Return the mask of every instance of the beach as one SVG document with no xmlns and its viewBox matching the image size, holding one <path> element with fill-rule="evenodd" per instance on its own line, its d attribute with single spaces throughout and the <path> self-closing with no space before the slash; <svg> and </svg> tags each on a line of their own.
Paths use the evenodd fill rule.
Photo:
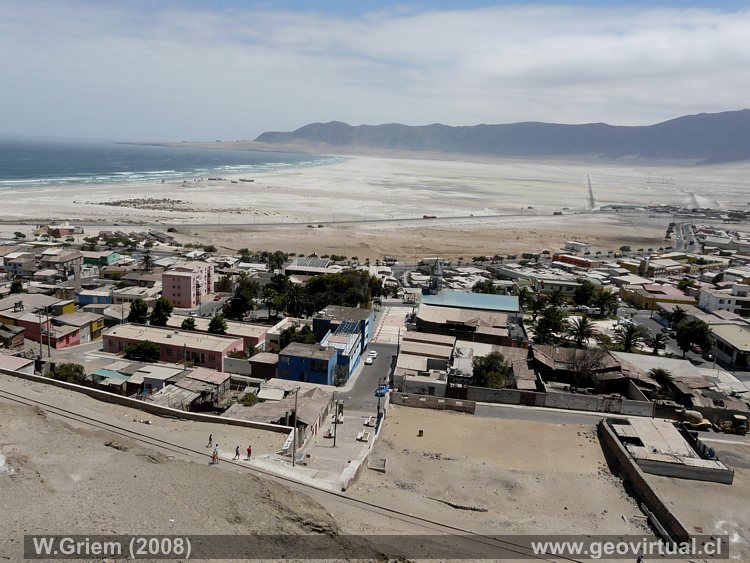
<svg viewBox="0 0 750 563">
<path fill-rule="evenodd" d="M 569 239 L 582 239 L 602 248 L 662 246 L 669 215 L 654 215 L 628 206 L 663 204 L 726 209 L 747 207 L 744 182 L 750 167 L 747 163 L 705 166 L 659 166 L 634 163 L 564 162 L 533 160 L 503 160 L 474 162 L 454 160 L 344 156 L 328 164 L 199 179 L 12 188 L 0 190 L 1 232 L 7 236 L 17 230 L 29 234 L 31 224 L 67 219 L 85 225 L 87 235 L 98 230 L 141 230 L 138 226 L 177 229 L 179 242 L 205 242 L 229 251 L 244 247 L 302 253 L 332 253 L 376 259 L 390 253 L 399 257 L 438 255 L 453 257 L 555 249 Z"/>
</svg>

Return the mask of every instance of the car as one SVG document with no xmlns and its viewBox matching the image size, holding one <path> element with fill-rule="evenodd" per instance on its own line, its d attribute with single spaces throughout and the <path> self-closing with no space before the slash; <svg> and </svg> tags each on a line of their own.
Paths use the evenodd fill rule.
<svg viewBox="0 0 750 563">
<path fill-rule="evenodd" d="M 215 295 L 214 299 L 212 300 L 216 301 L 220 301 L 222 298 L 222 296 L 220 295 Z"/>
<path fill-rule="evenodd" d="M 374 359 L 376 359 L 378 355 L 378 352 L 373 350 L 368 352 L 368 357 L 370 357 Z"/>
<path fill-rule="evenodd" d="M 384 397 L 390 390 L 389 386 L 386 384 L 382 384 L 377 387 L 377 388 L 375 392 L 375 396 L 378 397 Z"/>
<path fill-rule="evenodd" d="M 575 307 L 575 311 L 589 311 L 590 309 L 588 306 L 584 305 L 580 305 Z"/>
<path fill-rule="evenodd" d="M 372 365 L 373 363 L 373 357 L 369 356 L 365 359 L 365 364 L 368 365 Z"/>
<path fill-rule="evenodd" d="M 691 347 L 691 349 L 692 351 L 697 354 L 702 354 L 703 350 L 702 349 L 699 345 L 695 344 Z"/>
</svg>

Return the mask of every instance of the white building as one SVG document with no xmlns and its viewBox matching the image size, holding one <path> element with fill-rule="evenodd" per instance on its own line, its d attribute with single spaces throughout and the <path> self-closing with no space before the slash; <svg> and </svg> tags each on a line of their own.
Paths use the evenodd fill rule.
<svg viewBox="0 0 750 563">
<path fill-rule="evenodd" d="M 718 310 L 725 310 L 736 314 L 742 317 L 750 317 L 750 286 L 743 284 L 734 284 L 731 289 L 726 289 L 700 288 L 698 307 L 709 312 L 714 312 Z"/>
</svg>

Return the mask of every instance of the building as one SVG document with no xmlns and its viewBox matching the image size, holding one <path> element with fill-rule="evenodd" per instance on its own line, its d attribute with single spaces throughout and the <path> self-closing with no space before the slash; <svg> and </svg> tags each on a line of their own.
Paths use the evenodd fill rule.
<svg viewBox="0 0 750 563">
<path fill-rule="evenodd" d="M 104 319 L 103 315 L 84 311 L 76 311 L 76 312 L 63 315 L 53 318 L 53 324 L 60 326 L 73 326 L 78 328 L 80 333 L 80 342 L 85 343 L 100 339 L 104 328 Z"/>
<path fill-rule="evenodd" d="M 750 285 L 742 284 L 735 284 L 729 289 L 718 289 L 703 287 L 700 288 L 698 306 L 702 309 L 709 312 L 713 312 L 721 310 L 730 312 L 746 318 L 750 316 Z"/>
<path fill-rule="evenodd" d="M 4 268 L 9 277 L 17 277 L 28 278 L 39 268 L 34 253 L 23 251 L 19 251 L 8 254 L 4 258 Z"/>
<path fill-rule="evenodd" d="M 713 349 L 716 359 L 726 365 L 730 366 L 734 369 L 746 370 L 750 368 L 750 328 L 741 326 L 737 324 L 721 324 L 711 326 L 713 335 L 715 339 L 715 344 Z"/>
<path fill-rule="evenodd" d="M 578 241 L 570 240 L 565 242 L 564 246 L 564 250 L 572 252 L 582 253 L 591 252 L 592 248 L 590 244 Z"/>
<path fill-rule="evenodd" d="M 250 374 L 252 377 L 264 379 L 268 380 L 277 377 L 277 367 L 279 359 L 278 354 L 267 352 L 261 352 L 250 357 L 248 361 L 251 367 Z"/>
<path fill-rule="evenodd" d="M 24 348 L 25 328 L 21 326 L 15 326 L 13 325 L 0 323 L 0 347 L 10 350 L 20 350 Z"/>
<path fill-rule="evenodd" d="M 343 269 L 340 267 L 331 267 L 332 263 L 330 259 L 326 258 L 320 258 L 312 256 L 306 257 L 297 257 L 289 264 L 283 267 L 283 271 L 284 275 L 289 276 L 295 275 L 310 276 L 339 272 Z"/>
<path fill-rule="evenodd" d="M 198 306 L 206 295 L 213 292 L 214 278 L 214 265 L 206 262 L 193 262 L 180 264 L 162 274 L 162 295 L 167 298 L 178 308 L 194 308 Z"/>
<path fill-rule="evenodd" d="M 422 303 L 436 307 L 459 308 L 510 314 L 516 315 L 520 310 L 517 296 L 484 294 L 454 291 L 443 291 L 436 295 L 424 295 L 422 298 Z"/>
<path fill-rule="evenodd" d="M 620 295 L 623 300 L 629 302 L 642 309 L 657 310 L 660 303 L 671 303 L 683 305 L 695 305 L 697 301 L 693 297 L 686 295 L 675 286 L 668 284 L 651 283 L 642 285 L 632 286 L 625 286 L 620 289 Z"/>
<path fill-rule="evenodd" d="M 76 300 L 79 306 L 83 307 L 87 305 L 98 304 L 110 304 L 112 299 L 112 295 L 109 289 L 97 289 L 93 290 L 82 290 L 76 293 Z"/>
<path fill-rule="evenodd" d="M 314 344 L 306 344 L 293 342 L 279 353 L 278 376 L 281 379 L 329 385 L 335 385 L 335 377 L 334 370 L 337 363 L 337 349 L 329 348 Z"/>
<path fill-rule="evenodd" d="M 18 372 L 33 375 L 35 363 L 33 359 L 29 359 L 21 357 L 0 353 L 0 369 L 5 370 Z"/>
<path fill-rule="evenodd" d="M 103 351 L 114 353 L 123 353 L 128 345 L 149 341 L 159 345 L 161 352 L 160 361 L 169 362 L 184 362 L 201 367 L 224 371 L 224 359 L 229 352 L 242 352 L 244 345 L 242 339 L 235 337 L 149 326 L 143 325 L 127 324 L 116 326 L 103 336 L 104 340 Z"/>
<path fill-rule="evenodd" d="M 104 251 L 81 251 L 83 258 L 83 264 L 104 267 L 116 263 L 121 259 L 121 255 L 117 251 L 111 250 Z"/>
<path fill-rule="evenodd" d="M 75 267 L 80 267 L 83 263 L 83 254 L 77 250 L 52 249 L 42 254 L 40 262 L 42 269 L 53 269 L 65 274 L 72 274 Z"/>
<path fill-rule="evenodd" d="M 244 352 L 252 352 L 265 349 L 266 339 L 266 334 L 272 327 L 268 325 L 261 325 L 225 319 L 227 327 L 226 335 L 242 338 L 244 343 Z M 176 328 L 180 328 L 183 322 L 188 318 L 192 318 L 195 324 L 195 330 L 200 331 L 207 332 L 211 319 L 207 317 L 192 317 L 172 314 L 167 322 L 167 326 Z"/>
<path fill-rule="evenodd" d="M 362 336 L 358 323 L 351 321 L 341 323 L 334 333 L 329 332 L 321 341 L 321 346 L 330 347 L 336 349 L 337 353 L 337 364 L 346 372 L 347 380 L 359 364 L 362 354 L 362 346 L 361 342 Z"/>
<path fill-rule="evenodd" d="M 146 287 L 128 287 L 112 290 L 112 300 L 113 304 L 131 303 L 136 300 L 139 299 L 143 300 L 148 306 L 153 306 L 161 292 L 161 287 L 155 286 L 150 288 Z"/>
<path fill-rule="evenodd" d="M 49 235 L 55 238 L 61 238 L 73 235 L 74 234 L 83 234 L 84 232 L 83 227 L 72 225 L 66 221 L 62 223 L 55 223 L 47 225 L 44 229 Z"/>
<path fill-rule="evenodd" d="M 439 307 L 422 303 L 419 307 L 416 316 L 417 331 L 439 335 L 445 335 L 480 342 L 499 344 L 509 344 L 512 340 L 509 330 L 509 321 L 507 313 L 452 307 Z"/>
<path fill-rule="evenodd" d="M 584 257 L 580 257 L 567 254 L 554 254 L 552 258 L 553 262 L 558 262 L 571 265 L 583 269 L 589 269 L 601 267 L 603 261 L 589 259 Z"/>
<path fill-rule="evenodd" d="M 346 322 L 349 330 L 353 330 L 351 323 L 355 324 L 360 334 L 360 352 L 365 349 L 373 337 L 375 328 L 375 315 L 374 310 L 334 305 L 330 305 L 314 316 L 313 321 L 313 331 L 317 340 L 322 340 L 328 332 L 336 332 Z"/>
</svg>

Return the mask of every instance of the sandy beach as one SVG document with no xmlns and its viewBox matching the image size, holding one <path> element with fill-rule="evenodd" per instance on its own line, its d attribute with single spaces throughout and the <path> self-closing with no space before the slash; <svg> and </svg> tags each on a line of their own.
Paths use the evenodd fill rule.
<svg viewBox="0 0 750 563">
<path fill-rule="evenodd" d="M 141 224 L 178 228 L 181 242 L 208 241 L 229 250 L 243 247 L 301 252 L 335 253 L 375 259 L 385 254 L 454 257 L 556 248 L 568 238 L 584 239 L 606 249 L 625 244 L 635 247 L 662 246 L 667 217 L 650 217 L 644 211 L 607 211 L 608 205 L 674 204 L 695 207 L 746 208 L 748 198 L 744 192 L 749 163 L 709 166 L 659 166 L 631 163 L 569 163 L 550 161 L 463 161 L 347 156 L 328 164 L 225 177 L 219 180 L 202 180 L 13 188 L 0 191 L 2 233 L 30 232 L 29 225 L 19 227 L 17 223 L 69 219 L 88 225 L 87 231 Z M 587 182 L 590 176 L 594 211 Z M 425 214 L 437 219 L 422 219 Z"/>
</svg>

